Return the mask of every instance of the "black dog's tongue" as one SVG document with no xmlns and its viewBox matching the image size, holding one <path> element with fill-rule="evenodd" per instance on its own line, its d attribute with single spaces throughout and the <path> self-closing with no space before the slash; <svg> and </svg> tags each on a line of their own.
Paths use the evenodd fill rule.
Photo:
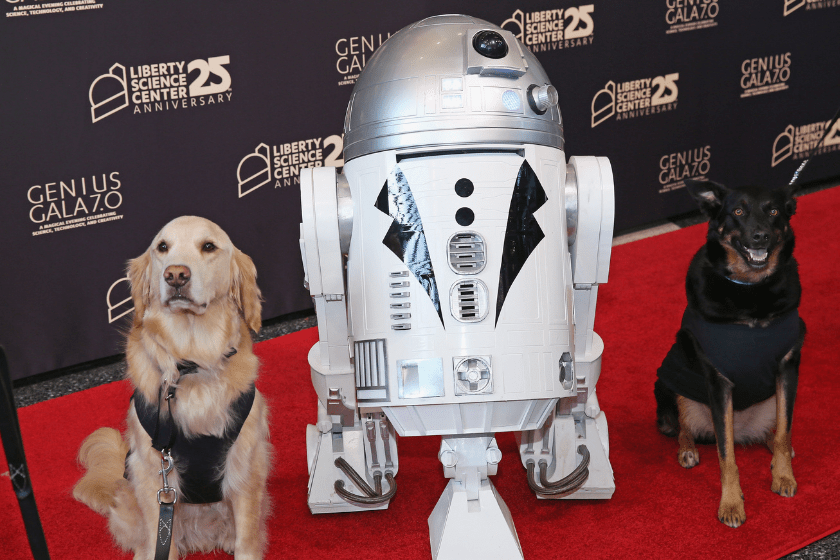
<svg viewBox="0 0 840 560">
<path fill-rule="evenodd" d="M 755 249 L 745 248 L 749 256 L 751 261 L 758 263 L 763 263 L 766 259 L 768 253 L 766 249 Z"/>
</svg>

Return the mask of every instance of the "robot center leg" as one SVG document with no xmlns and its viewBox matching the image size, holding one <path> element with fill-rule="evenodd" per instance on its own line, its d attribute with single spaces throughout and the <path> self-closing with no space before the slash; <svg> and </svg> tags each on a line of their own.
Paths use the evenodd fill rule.
<svg viewBox="0 0 840 560">
<path fill-rule="evenodd" d="M 502 455 L 492 434 L 480 434 L 475 436 L 443 437 L 438 457 L 443 465 L 445 476 L 450 479 L 443 493 L 428 520 L 432 553 L 434 560 L 451 560 L 467 558 L 524 558 L 509 509 L 488 478 L 495 474 Z"/>
</svg>

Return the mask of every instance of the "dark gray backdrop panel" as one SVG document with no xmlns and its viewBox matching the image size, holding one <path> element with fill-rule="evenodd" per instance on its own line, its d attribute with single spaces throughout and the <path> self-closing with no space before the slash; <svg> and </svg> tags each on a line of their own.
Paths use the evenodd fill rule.
<svg viewBox="0 0 840 560">
<path fill-rule="evenodd" d="M 468 13 L 500 25 L 520 13 L 525 20 L 544 10 L 564 10 L 566 28 L 573 9 L 591 13 L 594 29 L 581 44 L 536 53 L 559 91 L 569 155 L 606 155 L 614 167 L 617 201 L 616 228 L 626 229 L 694 209 L 683 187 L 660 193 L 663 157 L 708 152 L 708 177 L 727 183 L 784 184 L 799 163 L 792 153 L 772 164 L 774 143 L 792 126 L 793 133 L 829 118 L 839 103 L 837 30 L 840 9 L 807 2 L 784 17 L 784 0 L 718 1 L 713 27 L 669 34 L 666 16 L 671 0 L 637 3 L 614 0 L 467 2 L 426 1 L 396 6 L 391 2 L 248 3 L 103 0 L 93 10 L 11 17 L 7 14 L 42 7 L 48 2 L 7 0 L 0 35 L 2 57 L 0 97 L 3 148 L 0 158 L 0 220 L 4 239 L 0 255 L 6 265 L 0 296 L 0 342 L 6 346 L 16 379 L 120 352 L 128 315 L 112 320 L 131 309 L 124 277 L 125 261 L 144 252 L 155 233 L 169 220 L 183 214 L 200 214 L 220 224 L 257 265 L 266 319 L 312 307 L 304 288 L 297 241 L 300 216 L 297 172 L 281 161 L 285 145 L 301 145 L 322 164 L 340 163 L 341 131 L 353 77 L 383 39 L 410 23 L 438 13 Z M 200 69 L 185 71 L 191 60 L 209 68 L 212 57 L 229 56 L 220 73 L 230 76 L 230 85 L 212 105 L 205 96 L 187 98 L 187 106 L 133 102 L 129 76 L 146 65 L 183 61 L 187 84 L 200 80 Z M 592 99 L 608 84 L 667 76 L 679 73 L 677 105 L 672 111 L 619 120 L 614 116 L 592 127 Z M 32 222 L 48 212 L 47 183 L 101 185 L 103 173 L 116 220 L 37 235 L 39 227 L 67 219 Z M 743 61 L 790 53 L 790 76 L 785 90 L 741 99 Z M 116 63 L 126 69 L 129 100 L 127 106 L 92 122 L 90 86 Z M 803 180 L 840 175 L 840 156 L 835 150 L 814 160 Z M 93 192 L 75 197 L 65 192 L 66 219 L 92 217 Z M 95 88 L 95 102 L 120 90 L 107 78 Z M 221 83 L 222 77 L 211 72 L 204 86 Z M 86 208 L 76 212 L 79 197 Z"/>
</svg>

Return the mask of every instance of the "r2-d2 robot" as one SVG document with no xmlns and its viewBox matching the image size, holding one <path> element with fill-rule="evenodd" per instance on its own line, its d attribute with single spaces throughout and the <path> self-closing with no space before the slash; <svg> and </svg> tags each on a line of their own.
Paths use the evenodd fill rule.
<svg viewBox="0 0 840 560">
<path fill-rule="evenodd" d="M 385 509 L 397 490 L 398 457 L 396 436 L 442 436 L 438 458 L 449 481 L 429 519 L 432 556 L 438 559 L 519 558 L 523 557 L 510 512 L 490 481 L 502 457 L 494 434 L 515 431 L 525 476 L 538 498 L 610 498 L 614 490 L 606 419 L 595 396 L 604 343 L 593 330 L 598 285 L 607 281 L 614 217 L 613 177 L 608 159 L 601 157 L 565 157 L 562 122 L 556 92 L 536 58 L 511 33 L 485 21 L 461 15 L 430 17 L 396 33 L 375 52 L 357 81 L 346 113 L 343 175 L 332 168 L 312 168 L 301 174 L 302 221 L 300 242 L 308 286 L 316 306 L 320 340 L 307 355 L 318 400 L 318 423 L 307 427 L 310 510 L 315 513 Z"/>
</svg>

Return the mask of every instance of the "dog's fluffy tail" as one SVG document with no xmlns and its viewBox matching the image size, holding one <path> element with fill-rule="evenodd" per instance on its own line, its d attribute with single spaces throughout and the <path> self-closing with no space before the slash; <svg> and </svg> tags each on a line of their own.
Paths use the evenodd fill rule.
<svg viewBox="0 0 840 560">
<path fill-rule="evenodd" d="M 102 515 L 108 515 L 110 509 L 115 506 L 115 499 L 120 483 L 124 481 L 125 460 L 128 450 L 128 446 L 118 431 L 112 428 L 100 428 L 85 439 L 80 449 L 78 459 L 81 464 L 85 469 L 86 473 L 73 489 L 73 497 Z"/>
<path fill-rule="evenodd" d="M 142 532 L 136 529 L 142 526 L 143 519 L 134 494 L 128 482 L 124 477 L 126 456 L 130 448 L 118 431 L 112 428 L 100 428 L 87 437 L 80 448 L 78 459 L 82 466 L 86 469 L 86 473 L 73 489 L 73 497 L 109 519 L 109 527 L 117 544 L 127 551 L 138 549 L 142 544 Z"/>
</svg>

